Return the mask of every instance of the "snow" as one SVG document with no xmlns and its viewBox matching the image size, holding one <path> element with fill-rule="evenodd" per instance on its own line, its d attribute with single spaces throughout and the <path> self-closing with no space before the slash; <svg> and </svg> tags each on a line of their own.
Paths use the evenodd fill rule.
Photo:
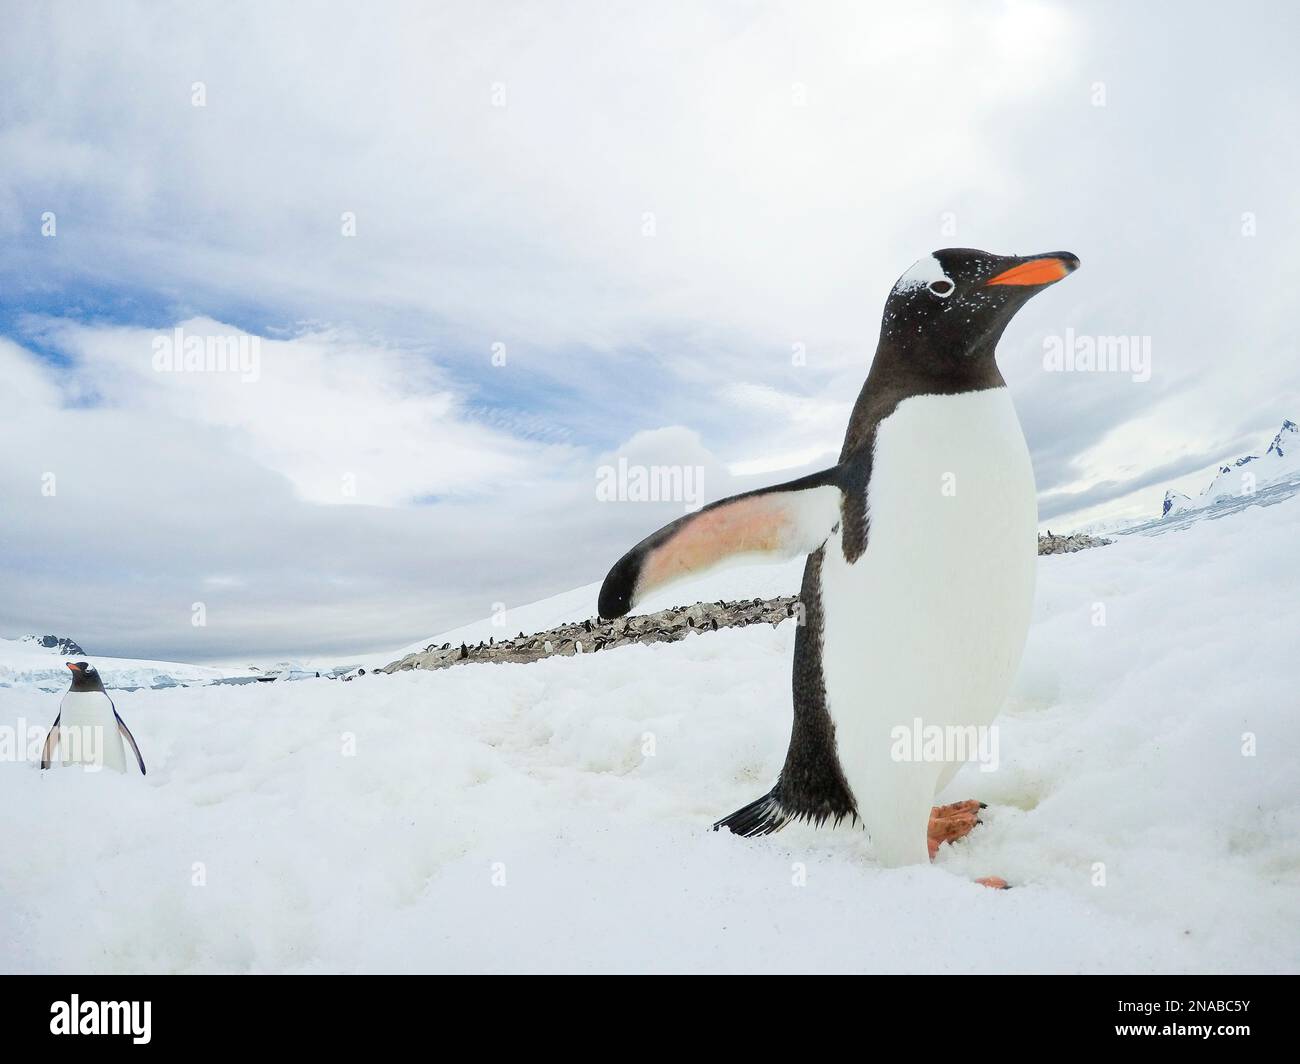
<svg viewBox="0 0 1300 1064">
<path fill-rule="evenodd" d="M 791 625 L 762 626 L 525 665 L 479 665 L 340 681 L 144 690 L 114 694 L 150 765 L 149 777 L 40 770 L 7 754 L 0 774 L 0 967 L 7 971 L 325 972 L 330 971 L 1294 971 L 1300 968 L 1300 734 L 1292 660 L 1300 610 L 1296 555 L 1300 497 L 1157 536 L 1124 536 L 1112 546 L 1040 559 L 1037 607 L 1024 664 L 1000 724 L 999 770 L 964 769 L 943 798 L 986 800 L 985 823 L 927 867 L 881 870 L 861 830 L 793 827 L 773 837 L 745 841 L 708 826 L 772 785 L 788 741 Z M 797 587 L 798 564 L 724 572 L 668 600 L 778 594 Z M 30 686 L 0 689 L 0 733 L 23 724 L 42 736 L 58 696 Z M 591 613 L 595 585 L 513 612 L 509 634 Z M 969 882 L 976 875 L 1003 875 L 1016 889 L 997 893 Z M 499 633 L 489 620 L 439 641 Z"/>
</svg>

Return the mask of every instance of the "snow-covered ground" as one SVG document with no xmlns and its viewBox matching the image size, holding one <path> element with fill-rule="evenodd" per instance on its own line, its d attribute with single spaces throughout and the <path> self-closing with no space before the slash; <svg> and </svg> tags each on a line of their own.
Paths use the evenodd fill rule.
<svg viewBox="0 0 1300 1064">
<path fill-rule="evenodd" d="M 1024 666 L 1001 722 L 998 772 L 963 771 L 944 797 L 986 800 L 985 824 L 927 868 L 881 870 L 861 830 L 796 827 L 757 841 L 709 831 L 710 822 L 768 789 L 781 765 L 788 736 L 792 626 L 750 628 L 527 665 L 476 665 L 355 680 L 137 691 L 116 698 L 151 767 L 147 779 L 0 764 L 0 946 L 6 971 L 1300 971 L 1300 721 L 1294 652 L 1300 622 L 1300 497 L 1157 536 L 1123 536 L 1113 546 L 1041 559 L 1037 611 Z M 796 589 L 798 566 L 726 572 L 669 600 L 767 595 Z M 0 728 L 48 726 L 58 697 L 28 686 L 0 689 Z M 594 612 L 594 586 L 516 612 L 505 626 L 511 634 Z M 502 630 L 486 622 L 439 638 L 479 638 Z M 1016 886 L 1000 893 L 969 882 L 992 873 Z"/>
</svg>

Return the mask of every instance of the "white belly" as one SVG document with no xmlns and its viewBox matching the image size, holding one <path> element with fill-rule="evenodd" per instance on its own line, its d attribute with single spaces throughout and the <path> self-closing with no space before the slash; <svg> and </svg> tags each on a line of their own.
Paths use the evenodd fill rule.
<svg viewBox="0 0 1300 1064">
<path fill-rule="evenodd" d="M 986 728 L 999 712 L 1022 653 L 1031 612 L 1037 553 L 1035 486 L 1028 451 L 1006 387 L 954 396 L 926 396 L 906 400 L 878 426 L 868 498 L 868 549 L 852 566 L 844 561 L 838 532 L 827 543 L 821 574 L 824 624 L 823 673 L 840 762 L 879 859 L 889 866 L 927 861 L 926 826 L 933 798 L 962 762 L 900 743 L 901 727 L 914 736 L 919 730 Z"/>
<path fill-rule="evenodd" d="M 120 772 L 127 771 L 124 746 L 109 697 L 101 692 L 68 692 L 63 698 L 60 708 L 60 727 L 59 758 L 64 765 L 79 764 L 91 770 L 101 766 Z"/>
</svg>

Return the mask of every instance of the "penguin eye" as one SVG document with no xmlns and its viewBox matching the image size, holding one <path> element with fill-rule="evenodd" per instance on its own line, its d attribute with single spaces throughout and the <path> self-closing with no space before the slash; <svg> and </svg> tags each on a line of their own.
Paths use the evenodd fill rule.
<svg viewBox="0 0 1300 1064">
<path fill-rule="evenodd" d="M 951 295 L 955 289 L 955 285 L 949 280 L 945 279 L 941 279 L 931 282 L 928 286 L 928 290 L 933 294 L 941 298 L 945 298 Z"/>
</svg>

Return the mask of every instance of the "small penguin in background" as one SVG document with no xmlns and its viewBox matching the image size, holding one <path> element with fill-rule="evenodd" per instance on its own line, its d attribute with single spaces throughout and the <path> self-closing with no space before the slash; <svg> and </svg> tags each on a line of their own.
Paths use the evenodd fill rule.
<svg viewBox="0 0 1300 1064">
<path fill-rule="evenodd" d="M 142 775 L 146 774 L 146 767 L 134 737 L 116 710 L 94 666 L 83 661 L 65 663 L 72 674 L 72 681 L 60 704 L 59 713 L 49 732 L 42 751 L 41 769 L 51 767 L 62 740 L 63 750 L 61 761 L 65 765 L 80 764 L 90 769 L 105 767 L 124 773 L 128 771 L 123 740 L 129 743 Z"/>
</svg>

